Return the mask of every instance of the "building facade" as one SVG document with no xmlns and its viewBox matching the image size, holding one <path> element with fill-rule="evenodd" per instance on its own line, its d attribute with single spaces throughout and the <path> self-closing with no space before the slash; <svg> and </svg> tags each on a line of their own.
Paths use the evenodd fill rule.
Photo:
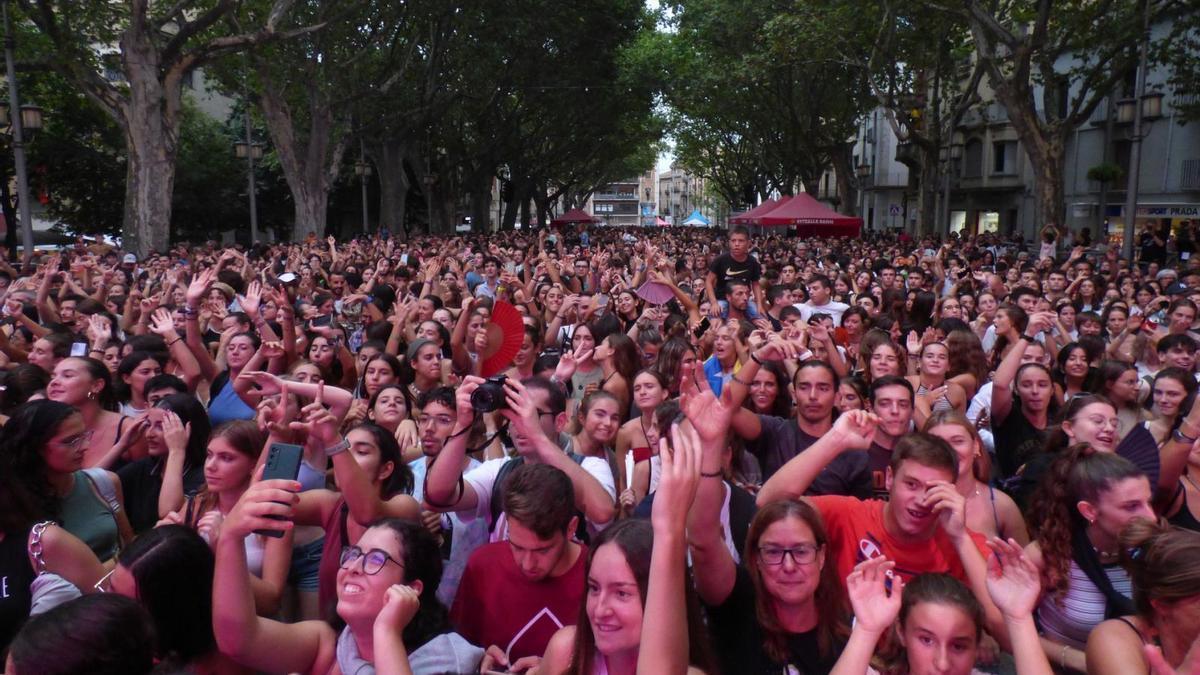
<svg viewBox="0 0 1200 675">
<path fill-rule="evenodd" d="M 658 203 L 657 214 L 673 226 L 682 226 L 687 217 L 697 210 L 713 225 L 718 224 L 728 215 L 714 207 L 713 201 L 706 196 L 706 182 L 704 178 L 692 174 L 676 163 L 672 163 L 671 168 L 658 174 Z"/>
<path fill-rule="evenodd" d="M 586 211 L 597 218 L 602 225 L 627 227 L 640 225 L 641 221 L 641 207 L 640 178 L 633 177 L 603 186 L 592 195 L 587 204 Z"/>
</svg>

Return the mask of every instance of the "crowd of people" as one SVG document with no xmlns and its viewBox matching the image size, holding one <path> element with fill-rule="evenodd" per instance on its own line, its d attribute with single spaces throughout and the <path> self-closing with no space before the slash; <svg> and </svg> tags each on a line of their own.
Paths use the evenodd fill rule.
<svg viewBox="0 0 1200 675">
<path fill-rule="evenodd" d="M 1047 226 L 1036 243 L 988 234 L 940 239 L 876 234 L 853 240 L 815 239 L 732 229 L 518 231 L 462 237 L 363 237 L 252 245 L 184 245 L 144 257 L 83 241 L 18 268 L 0 262 L 0 645 L 9 675 L 85 673 L 524 673 L 1039 674 L 1158 675 L 1200 672 L 1200 400 L 1197 396 L 1200 261 L 1182 246 L 1125 261 L 1115 249 Z"/>
</svg>

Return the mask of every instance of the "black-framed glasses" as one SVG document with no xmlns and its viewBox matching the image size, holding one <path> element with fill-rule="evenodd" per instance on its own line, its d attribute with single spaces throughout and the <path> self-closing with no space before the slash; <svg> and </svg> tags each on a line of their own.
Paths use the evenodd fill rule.
<svg viewBox="0 0 1200 675">
<path fill-rule="evenodd" d="M 761 560 L 764 564 L 773 566 L 782 564 L 786 555 L 790 556 L 794 564 L 801 565 L 807 565 L 815 562 L 817 553 L 822 546 L 816 544 L 801 544 L 801 545 L 789 548 L 770 546 L 760 546 L 758 550 Z"/>
<path fill-rule="evenodd" d="M 344 546 L 339 561 L 340 568 L 348 569 L 361 559 L 363 573 L 367 575 L 376 575 L 389 561 L 404 570 L 403 564 L 397 561 L 386 552 L 377 548 L 366 552 L 356 546 Z"/>
<path fill-rule="evenodd" d="M 539 418 L 543 416 L 548 416 L 555 417 L 558 413 L 552 411 L 548 411 L 539 409 L 537 409 L 537 414 Z"/>
</svg>

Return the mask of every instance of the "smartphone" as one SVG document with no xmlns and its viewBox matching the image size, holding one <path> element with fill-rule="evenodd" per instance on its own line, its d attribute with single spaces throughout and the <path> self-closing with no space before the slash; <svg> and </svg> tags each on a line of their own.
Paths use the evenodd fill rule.
<svg viewBox="0 0 1200 675">
<path fill-rule="evenodd" d="M 275 442 L 269 448 L 262 476 L 263 480 L 283 479 L 293 481 L 297 479 L 303 454 L 303 447 L 296 445 Z M 280 530 L 255 530 L 256 534 L 277 538 L 282 537 L 284 533 Z M 281 517 L 270 516 L 279 520 L 285 520 Z"/>
<path fill-rule="evenodd" d="M 405 253 L 401 255 L 400 260 L 400 265 L 404 266 L 408 265 L 408 263 L 409 257 L 407 253 Z"/>
<path fill-rule="evenodd" d="M 710 325 L 710 319 L 706 316 L 697 327 L 694 332 L 695 337 L 698 338 L 702 337 L 705 332 L 709 329 Z"/>
<path fill-rule="evenodd" d="M 77 343 L 72 343 L 70 355 L 73 357 L 85 357 L 88 353 L 88 343 Z"/>
<path fill-rule="evenodd" d="M 321 315 L 312 320 L 311 323 L 314 326 L 327 326 L 331 325 L 332 319 L 332 315 Z"/>
</svg>

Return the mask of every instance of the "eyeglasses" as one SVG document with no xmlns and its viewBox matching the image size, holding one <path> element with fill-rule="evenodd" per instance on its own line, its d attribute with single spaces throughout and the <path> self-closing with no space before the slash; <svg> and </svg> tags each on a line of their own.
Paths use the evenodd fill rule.
<svg viewBox="0 0 1200 675">
<path fill-rule="evenodd" d="M 89 430 L 72 437 L 60 441 L 60 444 L 73 450 L 79 450 L 88 446 L 92 437 L 93 432 Z"/>
<path fill-rule="evenodd" d="M 761 560 L 764 564 L 774 566 L 783 564 L 785 555 L 790 555 L 794 564 L 801 565 L 812 564 L 816 559 L 816 555 L 822 546 L 816 544 L 804 544 L 790 548 L 772 547 L 758 547 Z"/>
<path fill-rule="evenodd" d="M 558 413 L 551 411 L 545 411 L 537 408 L 537 414 L 539 418 L 543 416 L 548 416 L 555 417 Z"/>
<path fill-rule="evenodd" d="M 115 571 L 116 567 L 115 567 L 98 580 L 93 586 L 94 590 L 100 593 L 108 593 L 112 592 L 111 582 L 111 578 Z"/>
<path fill-rule="evenodd" d="M 364 553 L 361 548 L 354 546 L 345 546 L 342 551 L 339 563 L 340 568 L 348 569 L 361 559 L 363 573 L 367 575 L 376 575 L 389 561 L 403 569 L 405 567 L 384 551 L 377 549 L 373 549 Z"/>
</svg>

